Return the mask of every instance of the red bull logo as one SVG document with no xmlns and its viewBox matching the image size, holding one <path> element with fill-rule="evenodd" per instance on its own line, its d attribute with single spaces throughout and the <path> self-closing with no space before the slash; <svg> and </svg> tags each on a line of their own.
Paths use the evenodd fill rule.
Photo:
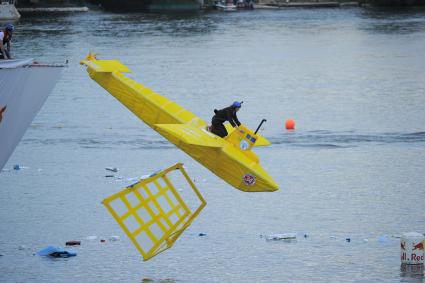
<svg viewBox="0 0 425 283">
<path fill-rule="evenodd" d="M 414 243 L 412 243 L 412 249 L 411 260 L 416 262 L 418 263 L 422 262 L 423 264 L 424 258 L 424 242 L 420 242 L 416 244 Z"/>
<path fill-rule="evenodd" d="M 6 105 L 2 107 L 0 105 L 0 124 L 3 118 L 3 115 L 7 108 L 7 105 Z"/>
<path fill-rule="evenodd" d="M 254 176 L 250 174 L 246 174 L 245 176 L 244 174 L 243 181 L 246 185 L 251 186 L 255 184 L 256 180 L 255 176 Z"/>
<path fill-rule="evenodd" d="M 415 250 L 421 250 L 423 251 L 424 249 L 423 242 L 421 242 L 415 245 L 413 243 L 413 250 L 412 248 L 413 252 Z"/>
<path fill-rule="evenodd" d="M 411 233 L 407 233 L 403 235 L 400 243 L 401 248 L 400 255 L 402 264 L 413 265 L 423 264 L 425 255 L 424 254 L 424 247 L 425 241 L 423 241 L 423 237 L 420 233 L 412 232 Z"/>
</svg>

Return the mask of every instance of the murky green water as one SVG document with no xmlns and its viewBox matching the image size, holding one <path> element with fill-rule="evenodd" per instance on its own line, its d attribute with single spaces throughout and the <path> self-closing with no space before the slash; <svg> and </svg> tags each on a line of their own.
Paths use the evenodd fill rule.
<svg viewBox="0 0 425 283">
<path fill-rule="evenodd" d="M 36 58 L 46 62 L 62 62 L 69 59 L 69 67 L 7 164 L 9 170 L 16 163 L 30 168 L 0 173 L 0 259 L 0 282 L 329 282 L 422 282 L 422 277 L 410 277 L 400 272 L 399 239 L 391 237 L 412 230 L 425 233 L 424 199 L 425 187 L 425 81 L 422 76 L 425 65 L 425 11 L 417 9 L 399 11 L 356 9 L 339 9 L 256 11 L 229 13 L 203 13 L 192 15 L 114 14 L 93 11 L 85 14 L 51 15 L 23 18 L 16 26 L 15 56 Z M 273 142 L 272 146 L 257 150 L 263 165 L 282 187 L 276 193 L 248 194 L 233 189 L 173 146 L 141 122 L 87 76 L 85 69 L 77 64 L 90 51 L 97 52 L 100 58 L 118 58 L 135 72 L 130 76 L 179 103 L 206 120 L 211 118 L 214 108 L 223 107 L 235 100 L 244 100 L 244 106 L 239 115 L 241 121 L 254 129 L 263 117 L 269 119 L 262 133 Z M 164 168 L 177 162 L 184 162 L 208 202 L 207 207 L 172 249 L 147 262 L 142 262 L 141 257 L 101 204 L 103 199 L 130 183 L 129 179 Z M 77 257 L 63 260 L 44 259 L 31 254 L 48 245 L 61 245 L 72 239 L 82 240 Z M 265 241 L 260 235 L 286 232 L 306 233 L 310 236 L 291 243 Z M 121 241 L 104 243 L 84 240 L 91 235 L 106 237 L 119 234 Z M 104 177 L 108 166 L 120 167 L 121 181 Z M 290 133 L 283 130 L 286 118 L 295 118 L 297 130 Z"/>
</svg>

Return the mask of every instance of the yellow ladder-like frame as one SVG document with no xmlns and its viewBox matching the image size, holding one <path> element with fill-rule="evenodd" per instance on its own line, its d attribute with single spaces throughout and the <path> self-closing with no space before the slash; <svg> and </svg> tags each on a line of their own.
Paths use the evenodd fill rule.
<svg viewBox="0 0 425 283">
<path fill-rule="evenodd" d="M 199 214 L 202 209 L 206 206 L 206 202 L 201 194 L 184 169 L 182 163 L 178 163 L 165 170 L 152 175 L 148 178 L 144 179 L 105 199 L 102 202 L 139 251 L 145 261 L 172 247 L 174 243 L 183 232 L 193 221 Z M 167 176 L 167 174 L 175 170 L 180 170 L 186 180 L 200 201 L 198 208 L 192 213 L 187 205 L 182 198 L 178 191 Z M 123 204 L 126 211 L 120 214 L 113 206 L 114 203 L 118 203 Z M 138 224 L 138 228 L 132 230 L 126 222 L 130 220 L 130 222 Z M 150 247 L 142 242 L 151 242 Z M 168 211 L 164 205 L 170 208 Z M 133 198 L 133 203 L 129 200 Z M 134 199 L 138 201 L 136 205 Z M 154 229 L 157 233 L 153 232 Z"/>
</svg>

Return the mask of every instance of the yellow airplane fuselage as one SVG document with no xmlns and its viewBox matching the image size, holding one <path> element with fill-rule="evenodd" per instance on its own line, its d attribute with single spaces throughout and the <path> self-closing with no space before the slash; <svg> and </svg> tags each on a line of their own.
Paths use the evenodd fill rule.
<svg viewBox="0 0 425 283">
<path fill-rule="evenodd" d="M 207 123 L 192 113 L 175 103 L 139 83 L 121 74 L 130 71 L 126 66 L 115 60 L 97 60 L 94 56 L 89 57 L 81 63 L 87 66 L 87 70 L 91 78 L 104 88 L 144 122 L 215 174 L 237 189 L 248 192 L 257 192 L 276 191 L 279 187 L 259 163 L 259 159 L 251 150 L 252 146 L 266 145 L 270 144 L 266 139 L 253 133 L 253 131 L 242 125 L 235 130 L 229 129 L 229 135 L 225 138 L 221 138 L 207 131 Z"/>
</svg>

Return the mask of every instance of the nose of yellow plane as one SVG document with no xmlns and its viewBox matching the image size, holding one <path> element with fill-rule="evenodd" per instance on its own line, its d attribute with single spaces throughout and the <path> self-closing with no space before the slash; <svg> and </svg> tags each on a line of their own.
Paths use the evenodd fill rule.
<svg viewBox="0 0 425 283">
<path fill-rule="evenodd" d="M 273 181 L 275 180 L 269 180 L 266 182 L 265 183 L 263 187 L 263 190 L 261 191 L 268 192 L 273 192 L 279 190 L 279 185 L 275 182 Z"/>
<path fill-rule="evenodd" d="M 272 180 L 271 181 L 270 183 L 269 181 L 270 187 L 268 188 L 271 188 L 267 191 L 271 192 L 279 190 L 279 185 Z"/>
</svg>

